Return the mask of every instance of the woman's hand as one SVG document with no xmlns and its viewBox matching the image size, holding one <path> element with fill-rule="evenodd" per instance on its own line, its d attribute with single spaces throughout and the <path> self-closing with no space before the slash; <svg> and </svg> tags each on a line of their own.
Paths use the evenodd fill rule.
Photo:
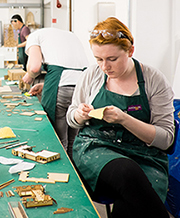
<svg viewBox="0 0 180 218">
<path fill-rule="evenodd" d="M 156 130 L 154 126 L 151 124 L 146 123 L 124 112 L 120 109 L 114 106 L 109 106 L 105 109 L 103 118 L 106 122 L 111 123 L 115 123 L 123 125 L 125 128 L 141 140 L 148 144 L 151 144 L 154 139 L 156 134 Z"/>
<path fill-rule="evenodd" d="M 124 112 L 120 109 L 114 106 L 107 106 L 104 112 L 103 118 L 106 122 L 111 123 L 117 123 L 121 124 L 121 123 L 124 118 Z"/>
<path fill-rule="evenodd" d="M 30 89 L 29 94 L 33 95 L 37 95 L 41 93 L 43 88 L 44 83 L 39 83 L 35 85 Z"/>
<path fill-rule="evenodd" d="M 94 109 L 92 105 L 84 104 L 86 103 L 81 103 L 77 109 L 74 116 L 75 116 L 75 119 L 77 123 L 82 124 L 87 120 L 91 118 L 91 117 L 88 116 L 88 113 L 92 110 Z"/>
</svg>

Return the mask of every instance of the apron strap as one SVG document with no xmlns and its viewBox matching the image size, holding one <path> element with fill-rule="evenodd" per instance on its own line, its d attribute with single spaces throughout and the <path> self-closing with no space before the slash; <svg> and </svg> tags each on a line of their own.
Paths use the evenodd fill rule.
<svg viewBox="0 0 180 218">
<path fill-rule="evenodd" d="M 141 66 L 140 65 L 140 64 L 136 59 L 132 58 L 132 59 L 134 62 L 137 76 L 138 82 L 137 82 L 139 86 L 140 93 L 146 92 L 145 91 L 145 83 L 143 75 Z"/>
</svg>

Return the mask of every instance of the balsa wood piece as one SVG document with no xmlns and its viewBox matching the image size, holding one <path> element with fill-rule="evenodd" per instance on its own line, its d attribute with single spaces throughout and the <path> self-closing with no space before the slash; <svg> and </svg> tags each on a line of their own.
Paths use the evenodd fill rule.
<svg viewBox="0 0 180 218">
<path fill-rule="evenodd" d="M 41 110 L 35 110 L 34 112 L 39 115 L 46 115 L 47 113 L 45 111 Z"/>
<path fill-rule="evenodd" d="M 32 116 L 36 113 L 32 112 L 23 112 L 21 113 L 19 114 L 21 115 L 28 116 Z"/>
<path fill-rule="evenodd" d="M 57 182 L 68 182 L 69 180 L 69 174 L 61 173 L 48 173 L 48 178 L 51 180 L 53 180 Z"/>
<path fill-rule="evenodd" d="M 58 208 L 55 212 L 54 210 L 53 214 L 61 214 L 66 213 L 74 210 L 70 208 L 60 207 L 62 208 Z"/>
<path fill-rule="evenodd" d="M 103 117 L 104 109 L 105 111 L 106 107 L 101 108 L 95 109 L 90 111 L 88 115 L 91 117 L 98 119 L 100 119 L 100 121 Z"/>
<path fill-rule="evenodd" d="M 8 202 L 9 208 L 10 211 L 13 218 L 28 218 L 28 217 L 23 207 L 20 202 L 16 203 L 18 202 Z M 18 205 L 15 205 L 16 204 Z"/>
<path fill-rule="evenodd" d="M 45 178 L 38 178 L 30 177 L 29 179 L 29 171 L 23 171 L 20 173 L 19 180 L 19 181 L 26 182 L 34 182 L 38 183 L 40 182 L 45 183 L 49 183 L 64 182 L 68 182 L 69 180 L 69 174 L 59 173 L 48 173 L 47 179 Z"/>
<path fill-rule="evenodd" d="M 41 117 L 37 117 L 33 120 L 38 121 L 42 121 L 42 118 Z"/>
<path fill-rule="evenodd" d="M 0 129 L 0 139 L 9 138 L 15 138 L 16 136 L 10 127 L 4 127 Z"/>
</svg>

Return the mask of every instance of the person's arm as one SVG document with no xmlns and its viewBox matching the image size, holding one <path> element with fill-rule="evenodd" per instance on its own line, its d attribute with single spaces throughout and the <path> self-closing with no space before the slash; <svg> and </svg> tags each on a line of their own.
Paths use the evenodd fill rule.
<svg viewBox="0 0 180 218">
<path fill-rule="evenodd" d="M 89 111 L 93 109 L 93 107 L 91 103 L 101 87 L 104 81 L 104 74 L 99 68 L 97 65 L 94 65 L 85 70 L 81 77 L 78 81 L 76 85 L 72 99 L 72 102 L 68 109 L 67 116 L 66 114 L 68 124 L 73 128 L 79 128 L 83 127 L 85 123 L 90 117 L 87 115 Z"/>
<path fill-rule="evenodd" d="M 35 79 L 40 73 L 42 62 L 42 55 L 40 46 L 34 45 L 29 48 L 28 56 L 29 54 L 28 58 L 27 67 L 27 72 L 25 76 L 23 77 L 23 81 L 26 83 L 30 84 L 34 81 L 34 77 Z"/>
<path fill-rule="evenodd" d="M 140 139 L 141 140 L 148 144 L 151 144 L 155 137 L 156 132 L 155 127 L 151 124 L 146 123 L 139 120 L 129 115 L 118 108 L 114 106 L 109 106 L 105 109 L 103 118 L 106 122 L 111 123 L 121 124 L 123 126 L 134 135 Z"/>
<path fill-rule="evenodd" d="M 26 41 L 23 42 L 17 45 L 17 48 L 25 47 L 27 42 L 27 39 L 29 35 L 25 36 Z"/>
<path fill-rule="evenodd" d="M 33 95 L 37 95 L 41 93 L 44 85 L 44 83 L 39 83 L 35 85 L 30 89 L 29 94 Z"/>
</svg>

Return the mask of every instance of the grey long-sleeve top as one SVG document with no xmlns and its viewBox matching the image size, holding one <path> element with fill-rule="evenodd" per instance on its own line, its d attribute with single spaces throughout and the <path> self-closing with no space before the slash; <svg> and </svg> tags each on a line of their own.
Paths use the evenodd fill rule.
<svg viewBox="0 0 180 218">
<path fill-rule="evenodd" d="M 151 114 L 150 123 L 155 126 L 156 132 L 155 138 L 152 143 L 147 146 L 152 146 L 157 147 L 163 150 L 165 150 L 170 146 L 173 141 L 174 129 L 174 116 L 173 114 L 174 110 L 173 103 L 173 99 L 174 95 L 171 87 L 164 75 L 158 70 L 152 67 L 143 64 L 143 75 L 145 82 L 145 89 L 149 103 Z M 69 125 L 73 128 L 81 128 L 84 126 L 77 123 L 74 118 L 74 114 L 80 103 L 91 104 L 93 100 L 99 91 L 103 84 L 104 80 L 104 72 L 100 69 L 98 65 L 93 65 L 86 70 L 78 82 L 75 89 L 72 101 L 72 103 L 69 108 L 67 114 L 67 121 Z M 135 95 L 139 94 L 136 91 Z"/>
</svg>

